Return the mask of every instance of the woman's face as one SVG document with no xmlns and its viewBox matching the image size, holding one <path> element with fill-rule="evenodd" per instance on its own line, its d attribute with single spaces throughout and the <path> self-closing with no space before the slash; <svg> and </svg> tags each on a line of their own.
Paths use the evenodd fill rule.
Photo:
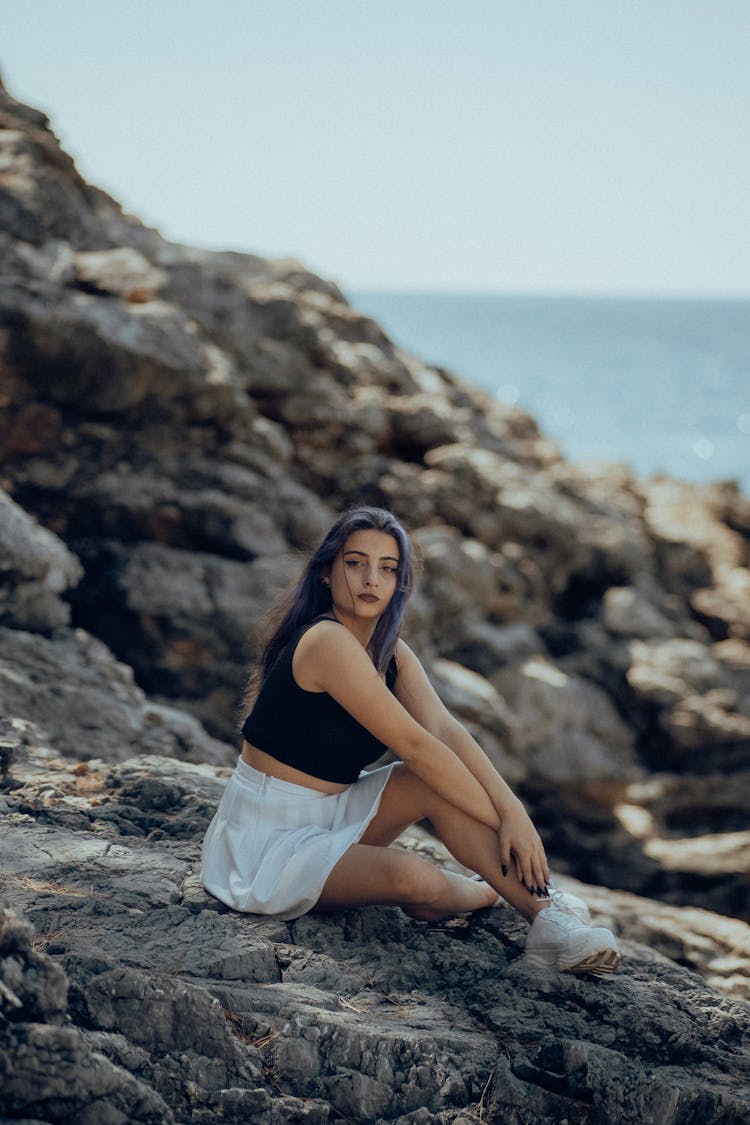
<svg viewBox="0 0 750 1125">
<path fill-rule="evenodd" d="M 333 607 L 338 617 L 343 616 L 370 619 L 374 622 L 385 612 L 396 590 L 398 579 L 397 572 L 400 555 L 397 540 L 388 533 L 370 529 L 356 531 L 349 535 L 342 550 L 336 558 L 329 574 Z"/>
</svg>

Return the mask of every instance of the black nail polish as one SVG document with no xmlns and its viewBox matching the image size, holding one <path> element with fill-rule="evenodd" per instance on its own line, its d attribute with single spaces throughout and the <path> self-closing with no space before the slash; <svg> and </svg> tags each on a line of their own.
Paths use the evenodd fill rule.
<svg viewBox="0 0 750 1125">
<path fill-rule="evenodd" d="M 507 877 L 508 873 L 508 869 L 506 865 L 502 863 L 501 867 L 502 873 L 504 877 Z"/>
</svg>

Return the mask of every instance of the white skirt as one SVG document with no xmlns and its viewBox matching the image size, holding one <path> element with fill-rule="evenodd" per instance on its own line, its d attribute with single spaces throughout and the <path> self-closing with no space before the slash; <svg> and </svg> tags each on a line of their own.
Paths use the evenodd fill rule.
<svg viewBox="0 0 750 1125">
<path fill-rule="evenodd" d="M 340 793 L 330 795 L 272 777 L 248 765 L 240 758 L 203 841 L 201 879 L 206 890 L 234 910 L 292 920 L 310 910 L 317 902 L 330 872 L 347 850 L 360 839 L 379 808 L 382 795 L 395 763 L 361 774 L 359 779 Z"/>
</svg>

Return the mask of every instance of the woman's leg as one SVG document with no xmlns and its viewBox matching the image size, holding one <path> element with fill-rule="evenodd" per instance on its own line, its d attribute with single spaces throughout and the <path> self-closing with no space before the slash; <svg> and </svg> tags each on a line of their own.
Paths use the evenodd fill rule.
<svg viewBox="0 0 750 1125">
<path fill-rule="evenodd" d="M 546 905 L 519 882 L 512 868 L 507 876 L 503 876 L 499 839 L 493 830 L 452 805 L 433 790 L 404 764 L 400 762 L 393 771 L 382 797 L 378 812 L 362 838 L 362 843 L 390 844 L 406 827 L 425 817 L 429 819 L 438 837 L 458 861 L 476 873 L 530 922 Z"/>
<path fill-rule="evenodd" d="M 392 772 L 382 796 L 378 811 L 358 844 L 352 847 L 331 872 L 318 905 L 331 908 L 377 902 L 401 905 L 417 918 L 437 918 L 493 904 L 498 893 L 531 922 L 543 905 L 511 874 L 503 877 L 498 837 L 490 828 L 445 801 L 403 764 L 398 764 Z M 482 877 L 484 884 L 443 870 L 411 854 L 387 847 L 408 826 L 425 817 L 429 818 L 438 836 L 458 861 Z"/>
<path fill-rule="evenodd" d="M 339 909 L 344 907 L 377 904 L 399 905 L 406 913 L 420 920 L 437 920 L 492 905 L 496 900 L 496 894 L 488 885 L 456 873 L 446 871 L 412 853 L 394 848 L 361 844 L 354 844 L 331 871 L 315 909 Z"/>
<path fill-rule="evenodd" d="M 358 845 L 350 848 L 328 878 L 319 905 L 333 907 L 377 902 L 397 904 L 413 916 L 428 921 L 493 903 L 492 887 L 533 924 L 527 936 L 525 961 L 543 969 L 601 976 L 611 973 L 619 963 L 620 955 L 615 937 L 607 928 L 591 927 L 572 910 L 536 899 L 513 875 L 502 876 L 499 840 L 492 830 L 442 799 L 401 763 L 392 772 L 382 796 L 380 807 Z M 482 876 L 483 883 L 441 869 L 408 852 L 387 846 L 406 826 L 428 816 L 440 838 L 459 861 Z"/>
</svg>

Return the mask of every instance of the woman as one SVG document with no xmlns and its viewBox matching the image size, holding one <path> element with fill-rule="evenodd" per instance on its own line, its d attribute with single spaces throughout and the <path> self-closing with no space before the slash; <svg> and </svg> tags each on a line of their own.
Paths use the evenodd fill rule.
<svg viewBox="0 0 750 1125">
<path fill-rule="evenodd" d="M 472 737 L 445 709 L 415 655 L 398 635 L 412 583 L 412 554 L 408 536 L 395 517 L 383 509 L 360 507 L 344 513 L 331 528 L 281 609 L 281 620 L 261 657 L 256 701 L 244 724 L 242 754 L 204 840 L 202 878 L 208 891 L 234 909 L 292 919 L 312 909 L 335 909 L 376 903 L 397 905 L 417 920 L 436 920 L 494 905 L 501 896 L 531 922 L 525 960 L 551 969 L 601 974 L 612 971 L 620 961 L 616 941 L 608 930 L 589 927 L 585 903 L 549 888 L 549 870 L 542 842 L 525 810 Z M 469 877 L 444 870 L 407 851 L 388 847 L 405 828 L 425 817 L 454 857 L 477 876 Z M 379 758 L 388 746 L 400 761 L 366 773 L 362 768 Z"/>
</svg>

